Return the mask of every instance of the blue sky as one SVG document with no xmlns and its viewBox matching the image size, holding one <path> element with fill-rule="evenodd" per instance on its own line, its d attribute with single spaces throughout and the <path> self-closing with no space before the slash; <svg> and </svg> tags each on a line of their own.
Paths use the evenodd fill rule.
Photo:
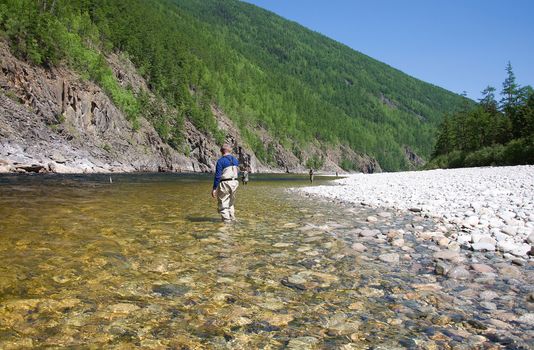
<svg viewBox="0 0 534 350">
<path fill-rule="evenodd" d="M 323 34 L 415 77 L 458 93 L 465 90 L 470 98 L 478 99 L 482 90 L 489 84 L 500 90 L 505 76 L 505 65 L 511 61 L 518 82 L 522 85 L 534 85 L 534 0 L 323 0 L 246 0 Z"/>
</svg>

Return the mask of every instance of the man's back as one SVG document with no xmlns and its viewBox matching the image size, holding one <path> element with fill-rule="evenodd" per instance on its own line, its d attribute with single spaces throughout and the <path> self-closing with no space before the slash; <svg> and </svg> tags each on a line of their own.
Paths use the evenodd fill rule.
<svg viewBox="0 0 534 350">
<path fill-rule="evenodd" d="M 222 157 L 217 161 L 212 196 L 217 197 L 219 211 L 222 217 L 223 221 L 228 221 L 235 220 L 234 209 L 235 196 L 237 188 L 239 184 L 238 180 L 238 168 L 239 162 L 235 157 L 230 154 L 232 148 L 227 145 L 223 145 L 221 148 Z"/>
<path fill-rule="evenodd" d="M 238 175 L 238 167 L 239 163 L 237 159 L 233 156 L 231 154 L 227 154 L 218 159 L 216 166 L 216 169 L 214 183 L 214 188 L 216 188 L 222 179 L 230 179 L 234 178 L 237 179 Z"/>
</svg>

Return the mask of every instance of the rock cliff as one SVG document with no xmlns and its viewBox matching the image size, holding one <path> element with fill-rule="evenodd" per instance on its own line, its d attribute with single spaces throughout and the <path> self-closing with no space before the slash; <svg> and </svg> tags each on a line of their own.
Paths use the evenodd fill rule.
<svg viewBox="0 0 534 350">
<path fill-rule="evenodd" d="M 404 148 L 405 154 L 406 160 L 407 158 L 408 163 L 412 169 L 416 169 L 424 165 L 425 163 L 424 159 L 423 159 L 416 154 L 409 146 L 405 146 Z"/>
<path fill-rule="evenodd" d="M 218 155 L 218 145 L 212 136 L 200 131 L 187 119 L 184 123 L 184 139 L 187 156 L 166 144 L 147 120 L 141 117 L 136 128 L 112 102 L 98 85 L 82 79 L 79 75 L 64 67 L 45 68 L 33 66 L 14 57 L 5 42 L 0 42 L 0 172 L 43 172 L 78 173 L 156 171 L 191 172 L 211 172 Z M 270 165 L 263 164 L 247 146 L 238 129 L 219 107 L 211 106 L 220 129 L 226 134 L 226 142 L 232 144 L 241 163 L 249 166 L 253 172 L 269 172 L 284 171 L 301 172 L 306 169 L 303 165 L 306 154 L 300 159 L 270 138 L 267 132 L 257 131 L 263 142 L 272 146 L 274 162 Z M 310 154 L 320 154 L 324 161 L 325 170 L 343 172 L 338 166 L 341 158 L 350 158 L 364 172 L 381 171 L 378 163 L 370 157 L 360 155 L 345 147 L 323 151 L 312 145 L 306 152 Z M 136 73 L 135 68 L 127 59 L 113 54 L 108 57 L 108 63 L 120 84 L 131 87 L 136 92 L 143 91 L 152 96 L 143 79 Z"/>
</svg>

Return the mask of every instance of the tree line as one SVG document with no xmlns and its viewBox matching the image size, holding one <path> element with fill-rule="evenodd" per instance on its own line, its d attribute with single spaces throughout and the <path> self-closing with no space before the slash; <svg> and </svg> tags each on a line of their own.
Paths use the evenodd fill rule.
<svg viewBox="0 0 534 350">
<path fill-rule="evenodd" d="M 482 91 L 482 97 L 473 108 L 465 108 L 456 113 L 445 116 L 440 126 L 431 160 L 427 166 L 429 168 L 441 167 L 442 168 L 476 166 L 534 164 L 534 89 L 530 86 L 520 86 L 517 82 L 510 62 L 506 67 L 506 78 L 503 83 L 499 101 L 497 101 L 496 91 L 494 87 L 489 86 Z"/>
</svg>

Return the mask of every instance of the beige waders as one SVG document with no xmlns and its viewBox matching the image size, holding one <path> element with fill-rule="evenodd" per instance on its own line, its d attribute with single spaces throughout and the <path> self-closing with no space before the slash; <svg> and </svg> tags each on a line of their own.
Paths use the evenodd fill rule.
<svg viewBox="0 0 534 350">
<path fill-rule="evenodd" d="M 218 186 L 217 190 L 218 208 L 220 214 L 221 214 L 223 221 L 227 222 L 230 221 L 235 220 L 235 213 L 234 204 L 236 195 L 236 191 L 239 185 L 238 176 L 238 170 L 237 166 L 229 166 L 223 170 L 223 173 L 221 177 L 221 181 Z"/>
</svg>

